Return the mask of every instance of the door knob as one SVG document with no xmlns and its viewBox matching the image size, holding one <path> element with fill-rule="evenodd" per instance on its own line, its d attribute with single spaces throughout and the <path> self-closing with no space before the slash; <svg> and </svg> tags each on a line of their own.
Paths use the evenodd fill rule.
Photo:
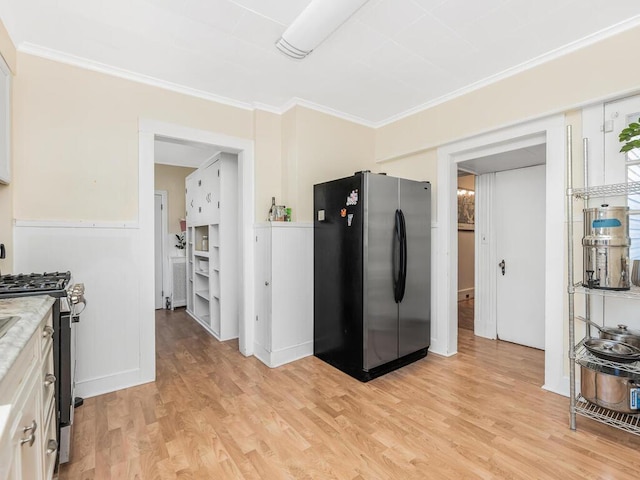
<svg viewBox="0 0 640 480">
<path fill-rule="evenodd" d="M 44 384 L 45 387 L 48 387 L 55 383 L 56 379 L 55 375 L 51 374 L 47 374 L 45 377 Z"/>
<path fill-rule="evenodd" d="M 504 258 L 498 265 L 501 269 L 502 274 L 504 277 L 505 273 L 505 268 L 506 266 Z"/>
</svg>

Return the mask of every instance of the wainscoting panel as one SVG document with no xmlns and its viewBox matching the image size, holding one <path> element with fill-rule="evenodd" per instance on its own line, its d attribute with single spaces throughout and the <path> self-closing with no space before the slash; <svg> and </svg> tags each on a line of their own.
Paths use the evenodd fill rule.
<svg viewBox="0 0 640 480">
<path fill-rule="evenodd" d="M 152 302 L 145 302 L 140 295 L 140 271 L 138 245 L 139 229 L 134 227 L 105 225 L 83 226 L 76 224 L 44 224 L 17 221 L 14 231 L 15 258 L 14 271 L 20 273 L 51 271 L 71 271 L 74 283 L 85 283 L 87 305 L 77 325 L 76 365 L 76 391 L 79 396 L 88 397 L 153 380 L 153 372 L 144 373 L 140 363 L 141 352 L 154 346 L 153 329 L 154 314 Z"/>
</svg>

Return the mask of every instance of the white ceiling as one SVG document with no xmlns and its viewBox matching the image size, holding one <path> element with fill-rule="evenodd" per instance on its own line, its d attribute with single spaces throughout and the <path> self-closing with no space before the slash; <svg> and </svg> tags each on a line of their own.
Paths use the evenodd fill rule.
<svg viewBox="0 0 640 480">
<path fill-rule="evenodd" d="M 154 162 L 160 164 L 197 168 L 205 162 L 223 149 L 222 147 L 177 139 L 156 136 L 154 144 Z"/>
<path fill-rule="evenodd" d="M 370 125 L 377 126 L 497 78 L 640 23 L 640 0 L 371 0 L 303 61 L 295 61 L 278 52 L 273 44 L 310 0 L 0 0 L 0 15 L 17 47 L 22 51 L 88 67 L 245 107 L 283 111 L 296 101 Z"/>
<path fill-rule="evenodd" d="M 528 167 L 544 164 L 546 163 L 546 143 L 540 144 L 499 153 L 484 156 L 464 161 L 458 164 L 459 168 L 463 171 L 469 172 L 478 175 Z"/>
</svg>

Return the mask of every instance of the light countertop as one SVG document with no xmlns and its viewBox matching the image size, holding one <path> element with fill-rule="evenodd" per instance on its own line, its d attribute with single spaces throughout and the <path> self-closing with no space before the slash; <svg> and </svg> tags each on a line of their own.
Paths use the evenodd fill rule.
<svg viewBox="0 0 640 480">
<path fill-rule="evenodd" d="M 42 295 L 44 296 L 32 296 L 4 299 L 0 299 L 0 317 L 11 316 L 17 316 L 21 318 L 12 326 L 0 340 L 0 382 L 1 382 L 31 337 L 46 314 L 55 301 L 53 297 Z"/>
</svg>

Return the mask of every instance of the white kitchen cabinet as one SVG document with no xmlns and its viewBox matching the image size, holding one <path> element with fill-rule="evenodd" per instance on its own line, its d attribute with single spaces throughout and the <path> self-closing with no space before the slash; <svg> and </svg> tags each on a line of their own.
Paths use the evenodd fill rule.
<svg viewBox="0 0 640 480">
<path fill-rule="evenodd" d="M 187 225 L 195 224 L 198 220 L 197 212 L 197 208 L 195 208 L 195 200 L 194 196 L 196 189 L 196 178 L 193 173 L 186 177 L 185 182 L 185 202 L 186 208 L 185 217 Z"/>
<path fill-rule="evenodd" d="M 37 480 L 53 478 L 57 449 L 56 424 L 54 389 L 52 341 L 52 314 L 50 309 L 0 383 L 0 442 L 0 478 L 10 480 Z"/>
<path fill-rule="evenodd" d="M 238 255 L 237 192 L 237 156 L 225 153 L 219 153 L 204 165 L 187 177 L 187 266 L 186 270 L 187 312 L 219 340 L 226 340 L 238 337 L 239 331 L 238 306 L 239 259 Z M 190 189 L 193 201 L 193 207 L 189 202 Z"/>
<path fill-rule="evenodd" d="M 237 191 L 237 182 L 230 183 L 234 174 L 237 178 L 237 155 L 220 152 L 187 177 L 185 182 L 186 186 L 185 192 L 186 200 L 186 220 L 188 225 L 201 225 L 214 224 L 220 222 L 221 206 L 221 198 L 225 196 L 225 201 L 232 201 L 237 204 L 237 200 L 234 196 Z M 225 190 L 232 190 L 230 198 Z"/>
<path fill-rule="evenodd" d="M 256 275 L 255 296 L 256 320 L 254 354 L 264 363 L 270 367 L 275 367 L 313 354 L 313 223 L 274 222 L 255 225 L 256 248 L 255 253 Z"/>
</svg>

